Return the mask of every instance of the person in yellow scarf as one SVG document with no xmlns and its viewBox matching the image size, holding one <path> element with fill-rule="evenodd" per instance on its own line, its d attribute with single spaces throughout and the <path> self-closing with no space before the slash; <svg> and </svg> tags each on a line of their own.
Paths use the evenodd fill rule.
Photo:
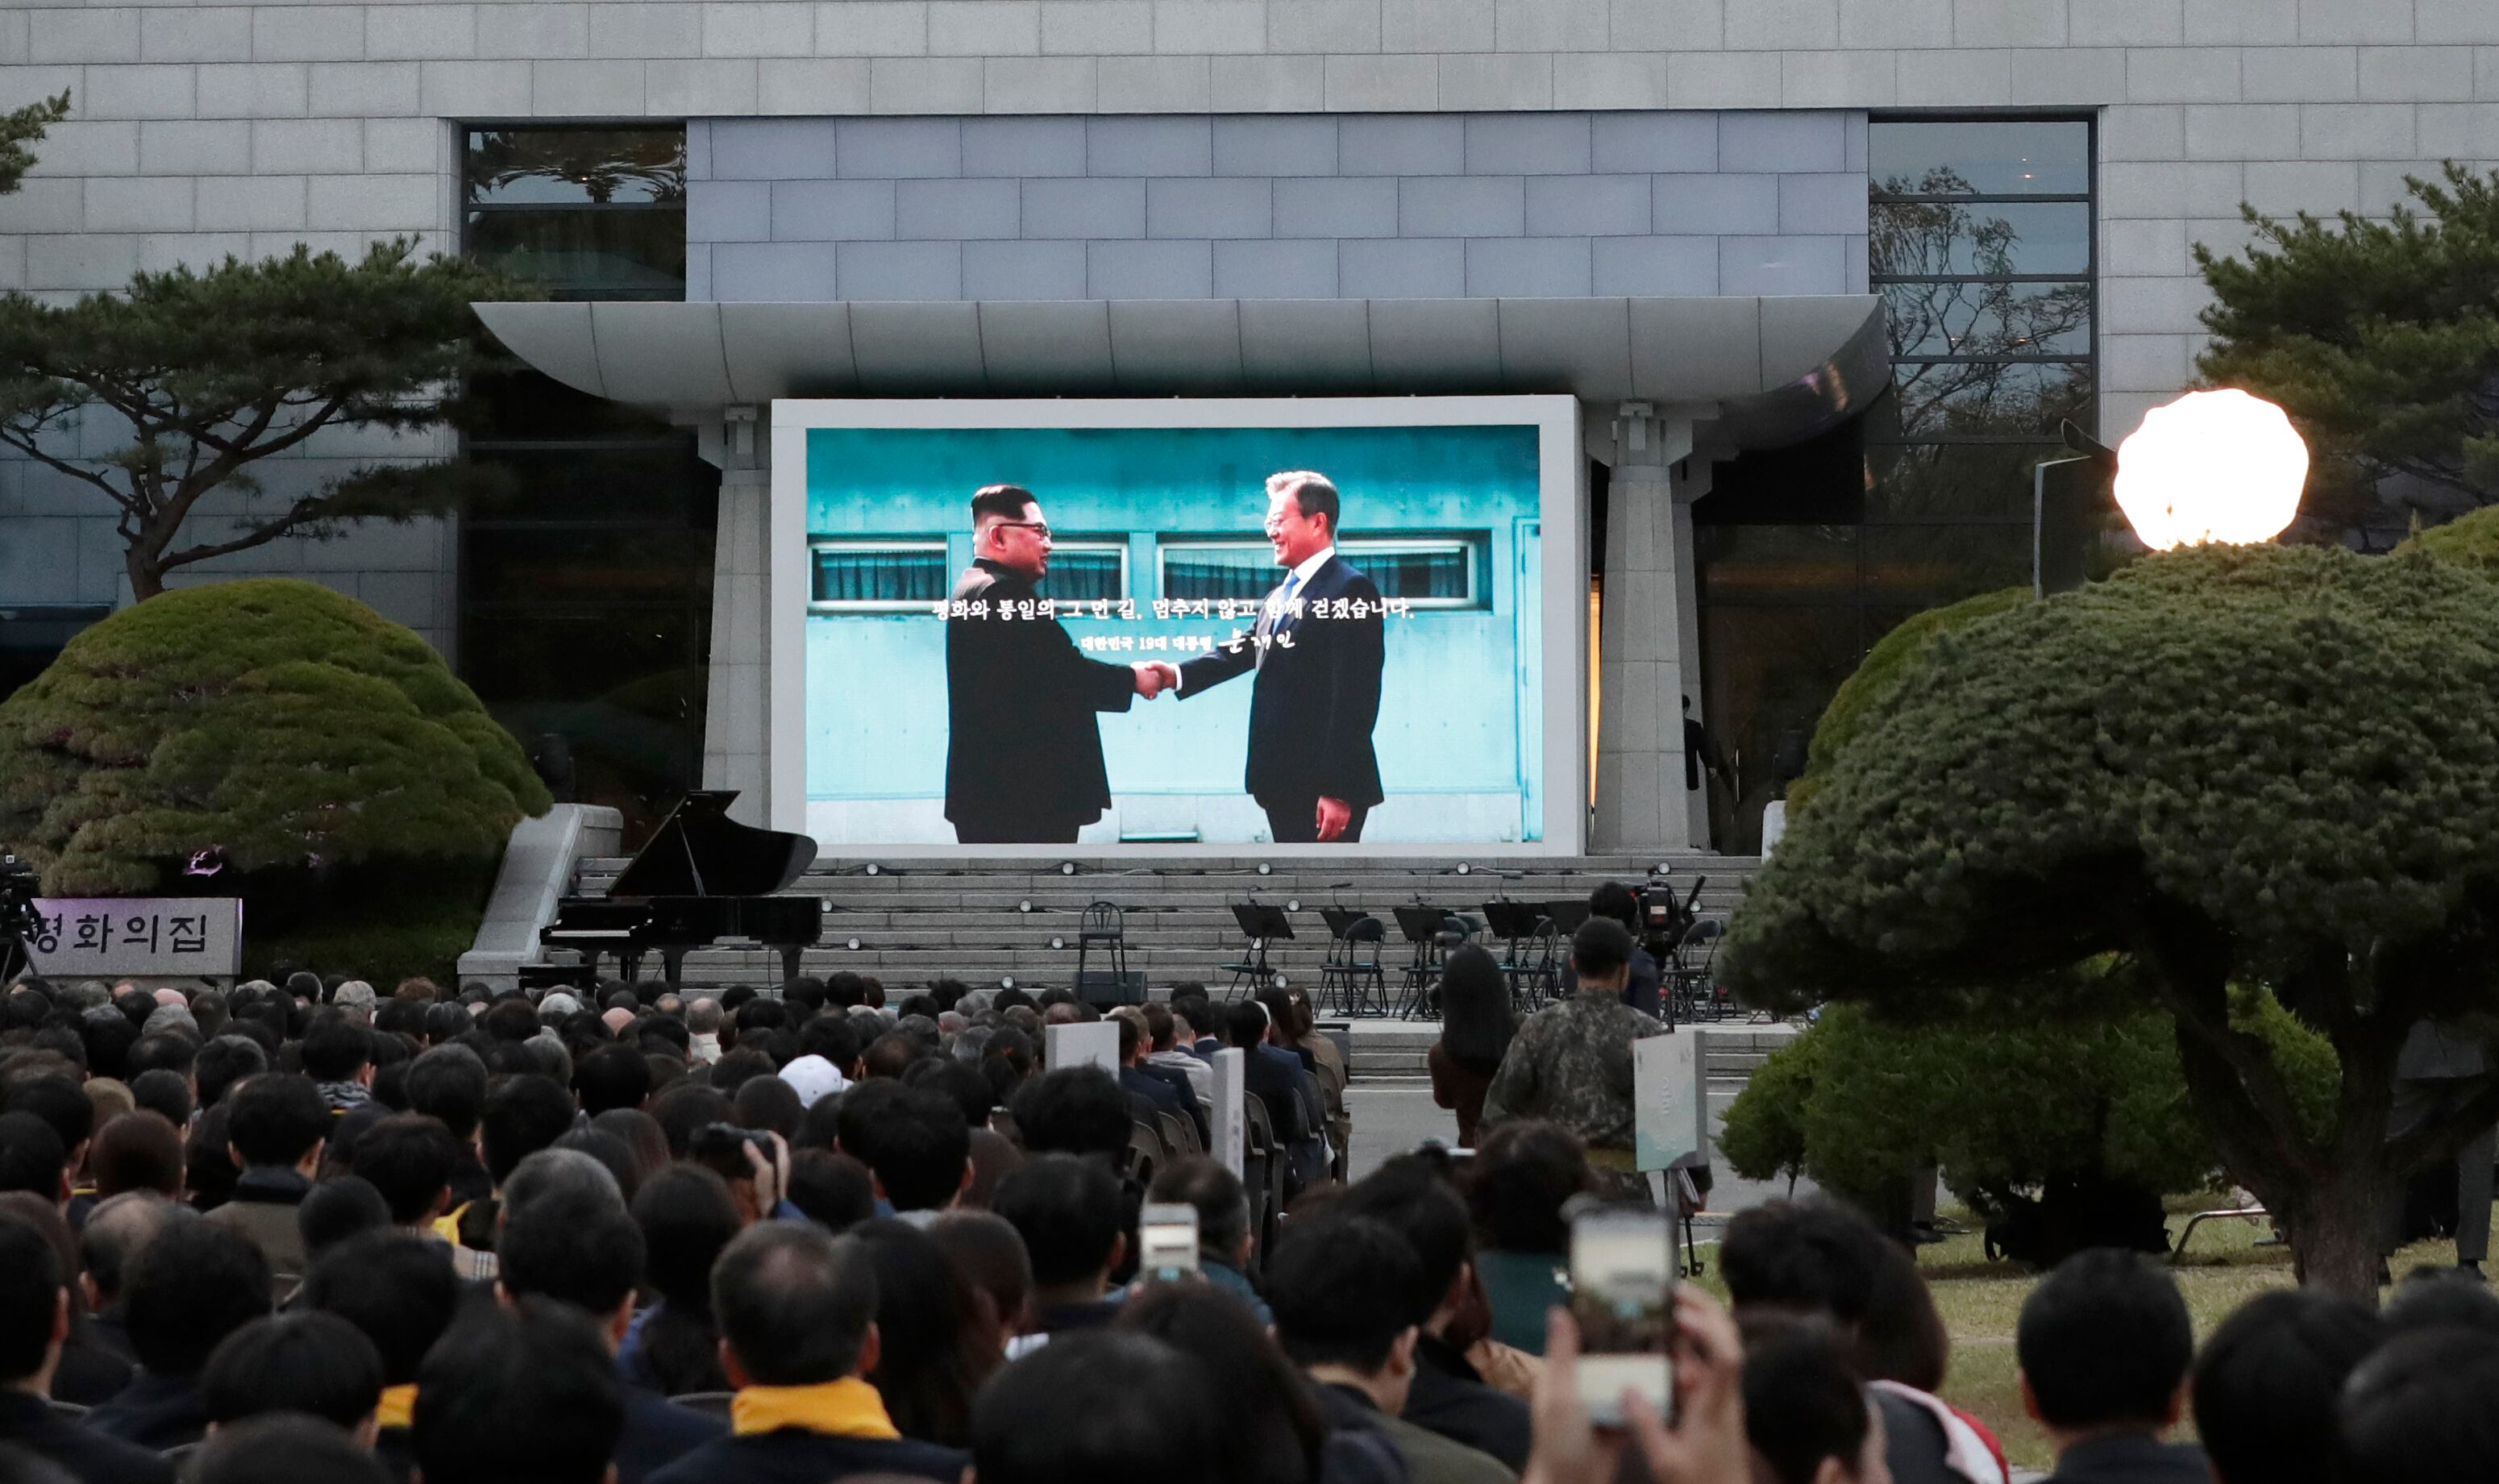
<svg viewBox="0 0 2499 1484">
<path fill-rule="evenodd" d="M 826 1484 L 855 1474 L 897 1474 L 957 1484 L 966 1463 L 961 1451 L 900 1436 L 874 1386 L 860 1378 L 878 1360 L 877 1285 L 869 1254 L 854 1240 L 833 1238 L 810 1222 L 767 1221 L 752 1225 L 724 1250 L 712 1274 L 713 1304 L 727 1373 L 737 1390 L 730 1405 L 731 1436 L 702 1445 L 651 1475 L 648 1484 Z"/>
</svg>

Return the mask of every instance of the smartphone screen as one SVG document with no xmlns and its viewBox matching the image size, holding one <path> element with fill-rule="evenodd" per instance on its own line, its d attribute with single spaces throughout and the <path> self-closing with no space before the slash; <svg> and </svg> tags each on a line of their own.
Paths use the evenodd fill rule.
<svg viewBox="0 0 2499 1484">
<path fill-rule="evenodd" d="M 1147 1204 L 1141 1210 L 1139 1226 L 1140 1274 L 1152 1280 L 1171 1281 L 1199 1273 L 1199 1213 L 1193 1206 L 1183 1204 Z"/>
<path fill-rule="evenodd" d="M 1676 1268 L 1671 1221 L 1666 1211 L 1625 1206 L 1593 1210 L 1574 1220 L 1571 1256 L 1572 1310 L 1579 1332 L 1578 1392 L 1599 1426 L 1622 1424 L 1621 1398 L 1626 1391 L 1637 1392 L 1663 1415 L 1669 1414 L 1671 1380 L 1669 1345 L 1671 1330 L 1671 1299 Z"/>
</svg>

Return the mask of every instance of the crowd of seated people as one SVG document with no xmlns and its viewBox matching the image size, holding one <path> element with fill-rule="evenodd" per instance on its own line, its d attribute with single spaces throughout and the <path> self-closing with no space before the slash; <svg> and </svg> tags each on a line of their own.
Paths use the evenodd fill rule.
<svg viewBox="0 0 2499 1484">
<path fill-rule="evenodd" d="M 0 994 L 0 1480 L 8 1484 L 826 1484 L 844 1478 L 993 1484 L 2011 1484 L 2001 1448 L 1981 1421 L 1941 1401 L 1947 1338 L 1913 1259 L 1847 1207 L 1820 1200 L 1759 1206 L 1730 1223 L 1716 1260 L 1732 1305 L 1678 1285 L 1670 1321 L 1673 1403 L 1663 1414 L 1631 1395 L 1602 1428 L 1581 1394 L 1580 1338 L 1567 1308 L 1571 1217 L 1622 1183 L 1568 1122 L 1508 1115 L 1464 1159 L 1428 1145 L 1346 1182 L 1342 1086 L 1290 996 L 1217 1006 L 1198 991 L 1120 1015 L 1119 1069 L 1038 1066 L 1045 1026 L 1099 1014 L 1071 1000 L 940 984 L 896 1003 L 858 976 L 685 997 L 646 984 L 532 994 L 408 981 L 391 991 L 304 975 L 208 993 L 29 982 Z M 2499 1476 L 2499 1299 L 2455 1278 L 2407 1282 L 2384 1313 L 2314 1292 L 2271 1292 L 2245 1305 L 2200 1347 L 2168 1274 L 2130 1254 L 2087 1251 L 2048 1274 L 2024 1303 L 2016 1341 L 2022 1401 L 2059 1451 L 2058 1480 L 2353 1484 Z M 1214 1087 L 1203 1058 L 1240 1047 L 1289 1170 L 1287 1213 L 1262 1233 L 1242 1178 L 1216 1154 L 1168 1150 L 1147 1170 L 1135 1131 L 1167 1113 L 1203 1137 Z M 1140 1274 L 1139 1210 L 1149 1203 L 1194 1210 L 1201 1251 L 1186 1274 Z M 1601 987 L 1620 963 L 1583 963 Z"/>
</svg>

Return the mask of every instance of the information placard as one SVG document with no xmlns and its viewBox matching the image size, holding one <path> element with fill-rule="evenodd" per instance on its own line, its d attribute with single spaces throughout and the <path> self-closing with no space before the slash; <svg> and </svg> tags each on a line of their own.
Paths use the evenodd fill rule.
<svg viewBox="0 0 2499 1484">
<path fill-rule="evenodd" d="M 1642 1172 L 1666 1170 L 1683 1157 L 1700 1153 L 1706 1144 L 1703 1120 L 1705 1105 L 1700 1031 L 1686 1029 L 1635 1042 L 1636 1167 Z"/>
<path fill-rule="evenodd" d="M 1211 1120 L 1218 1156 L 1235 1178 L 1241 1178 L 1246 1167 L 1246 1052 L 1237 1047 L 1217 1050 L 1213 1057 L 1214 1113 Z"/>
<path fill-rule="evenodd" d="M 242 937 L 242 904 L 239 898 L 122 898 L 88 899 L 38 898 L 34 904 L 43 925 L 29 944 L 36 971 L 50 979 L 102 978 L 136 976 L 231 977 L 239 971 Z"/>
<path fill-rule="evenodd" d="M 1096 1022 L 1051 1025 L 1045 1027 L 1045 1062 L 1047 1071 L 1055 1071 L 1066 1067 L 1088 1065 L 1097 1066 L 1116 1077 L 1120 1066 L 1118 1025 L 1115 1020 L 1105 1019 Z"/>
</svg>

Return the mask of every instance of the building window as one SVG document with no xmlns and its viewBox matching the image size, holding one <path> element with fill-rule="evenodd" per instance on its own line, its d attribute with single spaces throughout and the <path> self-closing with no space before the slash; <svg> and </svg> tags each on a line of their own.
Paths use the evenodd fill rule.
<svg viewBox="0 0 2499 1484">
<path fill-rule="evenodd" d="M 821 612 L 923 612 L 947 597 L 953 583 L 945 540 L 870 542 L 820 540 L 811 544 L 812 576 L 810 609 Z"/>
<path fill-rule="evenodd" d="M 541 758 L 560 738 L 569 758 L 572 799 L 620 809 L 630 850 L 684 792 L 701 785 L 718 471 L 696 455 L 693 434 L 646 413 L 571 390 L 531 370 L 479 375 L 471 388 L 479 415 L 466 430 L 466 457 L 503 473 L 501 498 L 475 504 L 460 519 L 460 671 L 491 712 Z M 467 252 L 565 300 L 683 299 L 685 143 L 682 127 L 473 129 L 466 132 Z"/>
<path fill-rule="evenodd" d="M 1373 538 L 1346 540 L 1337 547 L 1343 558 L 1369 576 L 1384 597 L 1408 598 L 1417 610 L 1479 608 L 1485 605 L 1479 575 L 1489 542 L 1479 535 L 1454 538 Z M 1172 600 L 1262 599 L 1282 581 L 1272 548 L 1264 542 L 1178 540 L 1160 543 L 1161 596 Z"/>
<path fill-rule="evenodd" d="M 78 633 L 108 616 L 112 610 L 109 604 L 0 604 L 0 701 L 42 673 Z"/>
<path fill-rule="evenodd" d="M 1128 548 L 1124 542 L 1106 540 L 1059 539 L 1054 543 L 1049 571 L 1041 586 L 1045 596 L 1059 601 L 1121 601 L 1129 597 L 1127 577 Z"/>
<path fill-rule="evenodd" d="M 1694 504 L 1705 726 L 1736 779 L 1734 790 L 1713 790 L 1712 840 L 1723 850 L 1756 850 L 1761 809 L 1780 785 L 1772 759 L 1807 739 L 1829 698 L 1875 641 L 1914 612 L 2028 581 L 2031 568 L 2031 468 L 2060 456 L 2059 423 L 2095 428 L 2095 144 L 2089 117 L 1876 116 L 1868 122 L 1869 285 L 1884 303 L 1894 384 L 1860 420 L 1809 443 L 1717 464 L 1711 494 Z"/>
<path fill-rule="evenodd" d="M 466 133 L 465 169 L 467 250 L 473 259 L 542 287 L 554 300 L 683 300 L 685 291 L 686 131 L 672 128 L 478 128 Z"/>
</svg>

